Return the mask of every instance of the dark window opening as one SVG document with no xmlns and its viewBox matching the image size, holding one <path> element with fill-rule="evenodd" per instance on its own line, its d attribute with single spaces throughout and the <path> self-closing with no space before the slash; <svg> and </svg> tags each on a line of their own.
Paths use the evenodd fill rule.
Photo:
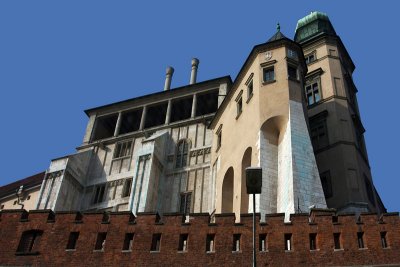
<svg viewBox="0 0 400 267">
<path fill-rule="evenodd" d="M 218 107 L 218 90 L 216 90 L 211 92 L 203 94 L 199 94 L 197 97 L 196 112 L 196 116 L 200 116 L 215 113 Z"/>
<path fill-rule="evenodd" d="M 102 221 L 103 224 L 108 224 L 110 221 L 110 216 L 109 212 L 103 212 Z"/>
<path fill-rule="evenodd" d="M 316 240 L 317 234 L 315 233 L 310 233 L 309 236 L 310 246 L 310 250 L 316 250 L 317 248 L 317 243 L 316 245 L 317 240 L 317 238 Z"/>
<path fill-rule="evenodd" d="M 76 244 L 79 237 L 79 232 L 71 232 L 69 236 L 69 237 L 66 249 L 74 249 L 76 248 Z"/>
<path fill-rule="evenodd" d="M 118 117 L 118 114 L 112 114 L 112 115 L 100 117 L 96 119 L 93 132 L 92 141 L 94 141 L 107 138 L 114 136 L 114 134 Z"/>
<path fill-rule="evenodd" d="M 191 199 L 192 193 L 190 192 L 186 192 L 188 193 L 182 193 L 180 197 L 180 213 L 185 214 L 183 215 L 188 215 L 190 213 L 191 207 Z"/>
<path fill-rule="evenodd" d="M 222 132 L 220 131 L 217 135 L 217 148 L 218 150 L 221 146 L 222 142 Z"/>
<path fill-rule="evenodd" d="M 37 253 L 37 248 L 38 250 L 40 238 L 43 232 L 40 230 L 31 230 L 23 232 L 17 250 L 17 252 L 22 254 L 25 253 Z"/>
<path fill-rule="evenodd" d="M 191 118 L 192 105 L 193 101 L 193 97 L 189 97 L 191 98 L 186 98 L 177 100 L 173 100 L 171 103 L 172 107 L 171 108 L 171 115 L 170 122 L 174 122 Z"/>
<path fill-rule="evenodd" d="M 237 116 L 239 116 L 242 112 L 242 97 L 240 97 L 237 102 Z"/>
<path fill-rule="evenodd" d="M 187 251 L 188 241 L 188 234 L 181 234 L 179 238 L 179 243 L 178 250 L 181 251 Z"/>
<path fill-rule="evenodd" d="M 306 64 L 309 64 L 315 61 L 316 58 L 314 54 L 310 54 L 310 55 L 305 56 L 305 60 Z"/>
<path fill-rule="evenodd" d="M 311 105 L 320 101 L 321 100 L 321 96 L 318 82 L 315 82 L 306 86 L 306 97 L 308 105 Z"/>
<path fill-rule="evenodd" d="M 338 216 L 337 215 L 333 215 L 332 218 L 332 223 L 338 223 L 339 221 L 338 220 Z"/>
<path fill-rule="evenodd" d="M 292 234 L 284 234 L 285 248 L 286 251 L 288 251 L 292 250 Z"/>
<path fill-rule="evenodd" d="M 95 193 L 93 201 L 93 204 L 99 203 L 103 201 L 105 189 L 105 184 L 100 185 L 96 186 Z"/>
<path fill-rule="evenodd" d="M 161 239 L 161 234 L 159 233 L 157 234 L 153 234 L 152 239 L 151 247 L 151 251 L 160 251 Z"/>
<path fill-rule="evenodd" d="M 250 99 L 252 97 L 253 93 L 253 80 L 251 80 L 247 86 L 248 92 L 247 97 L 248 95 L 248 99 Z"/>
<path fill-rule="evenodd" d="M 358 247 L 360 248 L 364 248 L 364 242 L 363 237 L 364 233 L 363 232 L 359 232 L 357 233 Z"/>
<path fill-rule="evenodd" d="M 180 140 L 177 147 L 176 161 L 175 166 L 177 168 L 181 168 L 187 166 L 188 159 L 189 143 L 189 142 L 185 140 Z"/>
<path fill-rule="evenodd" d="M 123 134 L 132 132 L 137 131 L 139 130 L 141 119 L 142 113 L 142 109 L 137 109 L 139 110 L 135 110 L 122 113 L 121 122 L 120 127 L 119 134 Z"/>
<path fill-rule="evenodd" d="M 371 204 L 375 206 L 375 201 L 374 194 L 373 192 L 371 183 L 366 175 L 364 175 L 365 184 L 366 188 L 367 195 L 369 200 Z"/>
<path fill-rule="evenodd" d="M 317 150 L 325 147 L 329 144 L 328 139 L 328 135 L 326 122 L 326 118 L 324 117 L 318 117 L 320 118 L 312 119 L 311 118 L 310 122 L 311 139 L 314 150 Z"/>
<path fill-rule="evenodd" d="M 330 173 L 330 171 L 327 171 L 321 174 L 320 175 L 321 182 L 325 197 L 327 199 L 333 196 L 332 183 Z"/>
<path fill-rule="evenodd" d="M 206 252 L 214 252 L 215 250 L 215 234 L 207 234 L 206 243 Z"/>
<path fill-rule="evenodd" d="M 259 251 L 266 251 L 267 249 L 267 234 L 260 234 L 259 237 Z"/>
<path fill-rule="evenodd" d="M 129 179 L 125 179 L 124 184 L 123 190 L 122 197 L 125 197 L 130 196 L 132 184 L 132 180 L 131 178 Z"/>
<path fill-rule="evenodd" d="M 288 78 L 296 80 L 298 79 L 297 76 L 297 68 L 293 67 L 289 65 L 288 66 Z"/>
<path fill-rule="evenodd" d="M 263 81 L 266 82 L 270 82 L 275 80 L 274 69 L 274 67 L 267 67 L 269 68 L 264 68 L 263 71 Z"/>
<path fill-rule="evenodd" d="M 106 239 L 107 233 L 105 232 L 102 232 L 98 233 L 96 242 L 95 246 L 95 250 L 104 250 L 105 246 Z"/>
<path fill-rule="evenodd" d="M 386 238 L 386 232 L 382 232 L 380 233 L 381 241 L 382 248 L 387 248 L 388 246 Z"/>
<path fill-rule="evenodd" d="M 334 240 L 334 249 L 341 249 L 340 234 L 341 233 L 335 233 L 333 234 Z"/>
<path fill-rule="evenodd" d="M 132 250 L 134 234 L 132 233 L 127 233 L 126 232 L 125 237 L 122 250 L 130 251 Z"/>
<path fill-rule="evenodd" d="M 114 151 L 114 155 L 113 159 L 120 158 L 128 156 L 130 156 L 132 151 L 132 141 L 124 141 L 126 142 L 121 142 L 117 143 Z"/>
<path fill-rule="evenodd" d="M 147 109 L 145 125 L 145 128 L 155 127 L 156 126 L 162 125 L 165 123 L 166 113 L 168 104 L 167 102 L 156 105 L 148 107 Z"/>
<path fill-rule="evenodd" d="M 240 247 L 241 243 L 240 245 L 241 234 L 234 234 L 233 237 L 233 242 L 232 251 L 238 252 L 239 250 L 240 252 Z"/>
</svg>

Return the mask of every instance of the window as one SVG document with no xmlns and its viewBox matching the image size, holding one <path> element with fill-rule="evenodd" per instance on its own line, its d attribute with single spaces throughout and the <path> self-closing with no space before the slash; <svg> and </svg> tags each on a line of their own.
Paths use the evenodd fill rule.
<svg viewBox="0 0 400 267">
<path fill-rule="evenodd" d="M 253 80 L 252 80 L 248 83 L 247 88 L 247 99 L 249 100 L 253 95 Z"/>
<path fill-rule="evenodd" d="M 155 234 L 153 234 L 151 246 L 151 251 L 156 252 L 160 251 L 161 239 L 161 234 L 159 233 Z"/>
<path fill-rule="evenodd" d="M 269 68 L 264 68 L 263 71 L 263 81 L 266 82 L 271 82 L 275 80 L 274 69 L 274 67 L 267 67 Z"/>
<path fill-rule="evenodd" d="M 330 171 L 327 171 L 321 174 L 320 175 L 321 182 L 325 197 L 327 199 L 333 196 L 332 185 L 330 173 Z"/>
<path fill-rule="evenodd" d="M 2 205 L 1 204 L 0 209 L 4 209 L 4 205 Z"/>
<path fill-rule="evenodd" d="M 17 203 L 17 201 L 15 201 L 14 200 L 13 205 L 16 205 Z"/>
<path fill-rule="evenodd" d="M 319 83 L 317 82 L 316 82 L 306 85 L 306 97 L 308 105 L 311 105 L 320 101 L 321 99 L 321 97 L 319 87 Z"/>
<path fill-rule="evenodd" d="M 179 240 L 178 252 L 179 251 L 183 252 L 187 251 L 188 239 L 188 234 L 181 234 Z"/>
<path fill-rule="evenodd" d="M 106 184 L 100 184 L 102 185 L 97 185 L 95 188 L 95 193 L 93 201 L 93 204 L 95 204 L 99 203 L 103 201 L 104 195 Z"/>
<path fill-rule="evenodd" d="M 126 197 L 130 196 L 132 183 L 132 178 L 129 178 L 124 180 L 124 184 L 123 188 L 122 197 Z"/>
<path fill-rule="evenodd" d="M 17 253 L 23 254 L 36 253 L 39 245 L 40 238 L 43 232 L 40 230 L 30 230 L 29 231 L 25 231 L 22 235 L 17 249 Z"/>
<path fill-rule="evenodd" d="M 186 166 L 187 165 L 188 157 L 189 144 L 186 140 L 182 140 L 178 142 L 176 158 L 176 163 L 175 167 L 177 168 L 181 168 Z"/>
<path fill-rule="evenodd" d="M 215 234 L 207 234 L 206 243 L 206 252 L 214 252 L 215 250 Z"/>
<path fill-rule="evenodd" d="M 131 155 L 132 141 L 127 141 L 123 142 L 117 143 L 114 151 L 114 155 L 113 159 L 121 158 L 124 157 L 129 156 Z"/>
<path fill-rule="evenodd" d="M 95 245 L 95 250 L 99 250 L 103 251 L 105 247 L 106 238 L 107 234 L 106 232 L 99 232 L 97 235 L 97 239 Z"/>
<path fill-rule="evenodd" d="M 222 124 L 221 124 L 216 132 L 217 138 L 217 146 L 216 150 L 218 151 L 222 144 Z"/>
<path fill-rule="evenodd" d="M 66 249 L 68 250 L 72 250 L 76 248 L 76 244 L 79 237 L 79 232 L 71 232 L 69 236 L 69 237 Z"/>
<path fill-rule="evenodd" d="M 29 194 L 27 197 L 27 200 L 30 200 L 31 196 Z"/>
<path fill-rule="evenodd" d="M 267 249 L 267 234 L 260 234 L 259 237 L 259 251 L 261 252 L 265 252 Z"/>
<path fill-rule="evenodd" d="M 317 249 L 316 238 L 317 234 L 315 233 L 310 233 L 309 236 L 310 246 L 310 250 L 315 250 Z"/>
<path fill-rule="evenodd" d="M 387 248 L 388 246 L 386 238 L 386 232 L 382 232 L 380 233 L 381 241 L 382 248 Z"/>
<path fill-rule="evenodd" d="M 333 234 L 334 240 L 334 249 L 341 249 L 340 234 L 341 233 L 335 233 Z"/>
<path fill-rule="evenodd" d="M 242 97 L 240 97 L 237 101 L 237 118 L 242 112 Z"/>
<path fill-rule="evenodd" d="M 315 53 L 313 53 L 305 56 L 305 60 L 306 64 L 309 64 L 315 61 L 316 59 Z"/>
<path fill-rule="evenodd" d="M 298 80 L 297 73 L 297 68 L 290 65 L 287 66 L 288 72 L 288 77 L 289 79 Z"/>
<path fill-rule="evenodd" d="M 286 251 L 291 251 L 292 249 L 292 234 L 288 233 L 290 234 L 284 234 L 285 248 Z"/>
<path fill-rule="evenodd" d="M 134 234 L 132 233 L 127 233 L 126 232 L 125 237 L 122 250 L 126 251 L 130 251 L 132 250 Z"/>
<path fill-rule="evenodd" d="M 180 213 L 187 215 L 190 213 L 191 207 L 191 198 L 192 194 L 191 192 L 187 192 L 185 193 L 181 193 L 180 198 Z"/>
<path fill-rule="evenodd" d="M 363 237 L 364 233 L 362 232 L 358 232 L 357 234 L 358 246 L 360 249 L 365 248 L 364 246 L 364 242 Z"/>
<path fill-rule="evenodd" d="M 234 234 L 233 237 L 233 244 L 232 251 L 235 252 L 239 252 L 240 250 L 240 242 L 241 234 Z"/>
<path fill-rule="evenodd" d="M 289 49 L 288 50 L 288 57 L 293 59 L 297 59 L 297 52 L 293 50 Z"/>
<path fill-rule="evenodd" d="M 314 117 L 310 119 L 310 123 L 311 139 L 314 150 L 317 150 L 325 147 L 329 144 L 328 139 L 327 127 L 326 122 L 326 115 L 322 114 L 321 116 L 317 115 L 317 117 L 314 116 Z"/>
</svg>

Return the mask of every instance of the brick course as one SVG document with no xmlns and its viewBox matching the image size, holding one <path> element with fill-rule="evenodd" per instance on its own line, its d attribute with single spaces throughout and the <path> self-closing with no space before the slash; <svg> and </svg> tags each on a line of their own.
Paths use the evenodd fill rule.
<svg viewBox="0 0 400 267">
<path fill-rule="evenodd" d="M 191 214 L 189 223 L 183 223 L 181 214 L 166 214 L 158 220 L 156 214 L 142 213 L 135 218 L 128 212 L 110 213 L 108 222 L 103 220 L 103 213 L 84 213 L 81 221 L 76 221 L 76 212 L 56 213 L 53 220 L 52 211 L 46 210 L 26 212 L 22 210 L 5 210 L 0 213 L 0 265 L 24 266 L 28 265 L 39 266 L 251 266 L 252 256 L 252 215 L 242 215 L 241 223 L 235 223 L 235 214 L 220 214 L 215 216 L 215 223 L 210 223 L 209 214 Z M 257 266 L 335 266 L 400 264 L 400 225 L 398 213 L 385 214 L 380 218 L 375 214 L 362 214 L 359 218 L 354 214 L 337 215 L 337 222 L 333 222 L 334 211 L 329 210 L 313 210 L 310 214 L 292 214 L 290 223 L 284 223 L 284 214 L 270 214 L 266 216 L 266 223 L 257 223 Z M 37 247 L 38 255 L 16 255 L 22 233 L 28 230 L 43 230 Z M 162 233 L 160 252 L 150 252 L 151 242 L 153 233 Z M 98 231 L 107 233 L 104 251 L 94 251 Z M 75 250 L 66 251 L 66 248 L 70 232 L 80 232 Z M 132 251 L 122 251 L 125 233 L 134 233 L 134 237 Z M 179 234 L 188 234 L 188 251 L 178 252 Z M 215 252 L 206 252 L 206 234 L 215 234 Z M 267 234 L 267 252 L 258 251 L 258 234 Z M 292 233 L 292 251 L 284 251 L 284 233 Z M 234 234 L 241 234 L 241 252 L 232 252 Z M 309 233 L 317 233 L 317 250 L 309 251 Z M 342 250 L 334 250 L 333 233 L 341 233 Z M 357 232 L 364 232 L 365 249 L 358 249 Z M 379 232 L 387 232 L 388 248 L 382 248 Z"/>
</svg>

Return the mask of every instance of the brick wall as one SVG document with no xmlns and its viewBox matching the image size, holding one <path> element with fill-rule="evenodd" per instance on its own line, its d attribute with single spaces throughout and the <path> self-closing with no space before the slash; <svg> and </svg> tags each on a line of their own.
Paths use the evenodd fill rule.
<svg viewBox="0 0 400 267">
<path fill-rule="evenodd" d="M 182 216 L 178 214 L 165 215 L 158 219 L 156 214 L 140 214 L 135 218 L 129 212 L 110 213 L 108 218 L 101 213 L 84 213 L 80 219 L 76 212 L 53 214 L 50 210 L 39 211 L 5 210 L 0 213 L 0 265 L 24 266 L 28 265 L 41 266 L 251 266 L 252 254 L 252 215 L 243 215 L 240 224 L 235 224 L 234 214 L 215 215 L 215 223 L 209 223 L 209 214 L 192 214 L 188 223 L 182 223 Z M 371 265 L 400 264 L 400 225 L 398 213 L 385 214 L 379 219 L 376 214 L 362 214 L 359 218 L 352 214 L 342 215 L 335 217 L 332 210 L 313 210 L 310 216 L 306 214 L 291 215 L 291 223 L 284 223 L 284 214 L 271 214 L 266 216 L 266 223 L 257 223 L 257 266 L 304 266 Z M 29 230 L 40 230 L 43 234 L 37 238 L 30 253 L 17 252 L 22 233 Z M 107 232 L 104 250 L 94 251 L 98 232 Z M 122 251 L 125 233 L 134 233 L 132 251 Z M 150 252 L 152 237 L 156 232 L 161 234 L 160 252 Z M 72 250 L 66 250 L 70 232 L 79 232 L 76 248 Z M 215 252 L 206 252 L 206 234 L 215 234 Z M 267 234 L 267 251 L 262 252 L 258 251 L 258 234 Z M 178 251 L 179 239 L 180 234 L 188 234 L 187 252 Z M 284 234 L 292 234 L 292 251 L 285 251 Z M 240 252 L 233 252 L 233 234 L 240 234 Z M 340 233 L 341 249 L 334 250 L 333 233 Z M 316 233 L 316 250 L 310 250 L 309 233 Z M 358 248 L 357 232 L 363 232 L 364 249 Z M 381 232 L 386 232 L 387 248 L 382 248 L 381 239 Z"/>
</svg>

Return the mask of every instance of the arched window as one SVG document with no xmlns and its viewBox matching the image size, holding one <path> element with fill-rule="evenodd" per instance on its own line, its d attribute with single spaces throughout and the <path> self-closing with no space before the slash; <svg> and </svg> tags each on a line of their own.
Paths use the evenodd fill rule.
<svg viewBox="0 0 400 267">
<path fill-rule="evenodd" d="M 178 168 L 186 167 L 188 159 L 189 143 L 187 140 L 182 140 L 178 143 L 176 157 L 176 162 L 175 167 Z"/>
</svg>

